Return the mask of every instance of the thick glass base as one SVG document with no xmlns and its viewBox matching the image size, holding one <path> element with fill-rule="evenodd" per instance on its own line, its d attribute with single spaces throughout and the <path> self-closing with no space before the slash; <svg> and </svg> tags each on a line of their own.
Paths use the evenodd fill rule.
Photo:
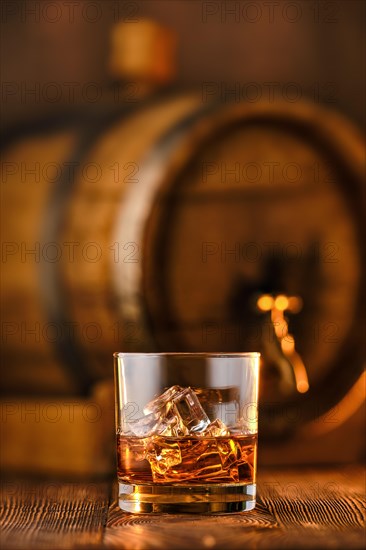
<svg viewBox="0 0 366 550">
<path fill-rule="evenodd" d="M 137 514 L 160 513 L 193 513 L 202 514 L 239 512 L 252 510 L 255 506 L 256 484 L 185 485 L 134 485 L 126 484 L 119 482 L 119 507 L 124 511 Z"/>
</svg>

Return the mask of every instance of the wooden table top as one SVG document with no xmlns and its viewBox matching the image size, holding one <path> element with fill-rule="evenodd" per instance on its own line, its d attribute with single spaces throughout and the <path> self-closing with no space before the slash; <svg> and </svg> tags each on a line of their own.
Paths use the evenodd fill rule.
<svg viewBox="0 0 366 550">
<path fill-rule="evenodd" d="M 129 550 L 182 549 L 214 549 L 272 548 L 329 548 L 336 549 L 365 548 L 365 472 L 361 466 L 344 466 L 337 469 L 260 470 L 258 474 L 258 496 L 256 510 L 228 515 L 142 515 L 136 516 L 124 513 L 116 505 L 116 482 L 65 483 L 56 481 L 38 483 L 30 482 L 6 481 L 2 482 L 1 549 L 90 549 L 117 548 Z"/>
</svg>

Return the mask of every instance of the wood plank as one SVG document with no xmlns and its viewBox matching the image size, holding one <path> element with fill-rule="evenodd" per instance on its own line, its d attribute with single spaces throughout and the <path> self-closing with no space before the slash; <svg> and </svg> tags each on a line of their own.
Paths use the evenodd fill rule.
<svg viewBox="0 0 366 550">
<path fill-rule="evenodd" d="M 243 547 L 243 539 L 247 544 L 257 541 L 259 534 L 267 530 L 279 528 L 277 523 L 268 511 L 259 503 L 256 510 L 242 514 L 215 516 L 203 516 L 174 514 L 170 515 L 164 514 L 152 517 L 144 515 L 136 516 L 122 513 L 118 508 L 115 500 L 110 509 L 104 540 L 104 545 L 108 548 L 119 548 L 129 550 L 133 548 L 152 549 L 221 548 L 239 549 Z M 245 531 L 245 540 L 241 535 Z"/>
<path fill-rule="evenodd" d="M 1 535 L 0 542 L 2 550 L 11 549 L 37 549 L 112 548 L 148 550 L 171 549 L 222 549 L 241 550 L 246 547 L 264 548 L 335 548 L 360 549 L 365 547 L 365 528 L 364 501 L 365 478 L 363 468 L 345 467 L 341 469 L 266 470 L 259 471 L 259 496 L 256 509 L 250 512 L 228 515 L 173 515 L 163 514 L 155 516 L 126 514 L 119 510 L 115 494 L 113 500 L 109 498 L 110 490 L 108 483 L 63 483 L 59 482 L 39 483 L 3 482 L 1 495 L 2 505 Z"/>
<path fill-rule="evenodd" d="M 96 548 L 100 547 L 108 507 L 110 490 L 108 483 L 71 483 L 49 482 L 38 483 L 4 482 L 1 488 L 1 502 L 0 545 L 2 550 L 13 549 L 49 549 Z"/>
<path fill-rule="evenodd" d="M 259 495 L 256 510 L 249 512 L 222 516 L 172 515 L 161 514 L 156 516 L 142 515 L 136 516 L 124 513 L 117 507 L 116 490 L 109 510 L 104 539 L 104 547 L 111 548 L 149 550 L 166 548 L 175 549 L 196 548 L 194 549 L 223 548 L 237 550 L 247 547 L 264 548 L 365 548 L 364 516 L 363 511 L 364 474 L 362 468 L 344 468 L 340 470 L 270 470 L 259 472 Z"/>
<path fill-rule="evenodd" d="M 348 467 L 338 469 L 307 469 L 300 471 L 296 469 L 277 470 L 273 472 L 267 471 L 261 484 L 261 499 L 264 505 L 273 515 L 283 529 L 280 539 L 273 537 L 273 544 L 277 543 L 280 547 L 311 548 L 365 548 L 365 472 L 362 467 Z"/>
</svg>

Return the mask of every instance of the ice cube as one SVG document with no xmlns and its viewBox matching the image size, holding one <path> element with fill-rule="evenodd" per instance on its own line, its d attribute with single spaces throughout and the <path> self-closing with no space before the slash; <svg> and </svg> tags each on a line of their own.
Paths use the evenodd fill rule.
<svg viewBox="0 0 366 550">
<path fill-rule="evenodd" d="M 143 412 L 146 413 L 142 417 L 130 422 L 128 427 L 132 434 L 138 437 L 147 437 L 159 434 L 173 436 L 178 436 L 187 435 L 188 431 L 181 426 L 178 418 L 175 418 L 175 414 L 171 412 L 172 405 L 171 398 L 183 391 L 181 387 L 176 385 L 169 388 L 162 394 L 151 401 L 144 407 Z"/>
<path fill-rule="evenodd" d="M 222 483 L 230 483 L 239 481 L 237 463 L 225 459 L 229 449 L 219 450 L 216 439 L 206 439 L 196 438 L 182 439 L 178 441 L 161 440 L 161 438 L 158 437 L 150 439 L 147 445 L 149 450 L 145 455 L 150 464 L 154 482 L 176 482 L 189 481 L 193 483 L 206 481 Z"/>
<path fill-rule="evenodd" d="M 154 435 L 160 435 L 170 437 L 179 437 L 186 436 L 190 434 L 199 435 L 203 434 L 210 424 L 210 421 L 199 400 L 195 392 L 190 387 L 184 388 L 176 385 L 167 389 L 164 393 L 150 401 L 144 408 L 145 416 L 129 423 L 128 426 L 132 434 L 138 437 L 148 437 Z M 207 435 L 215 437 L 220 435 L 223 430 L 223 425 L 219 424 L 220 420 L 216 420 L 213 424 L 211 430 Z"/>
<path fill-rule="evenodd" d="M 239 421 L 240 415 L 239 392 L 239 387 L 235 386 L 229 386 L 231 387 L 213 388 L 198 388 L 194 390 L 201 404 L 210 418 L 221 418 L 232 425 Z"/>
<path fill-rule="evenodd" d="M 163 443 L 159 437 L 153 437 L 146 443 L 145 450 L 145 455 L 150 464 L 152 471 L 154 482 L 156 477 L 166 474 L 168 470 L 181 463 L 182 460 L 180 447 L 178 443 L 173 441 L 168 443 L 165 439 Z"/>
<path fill-rule="evenodd" d="M 240 457 L 240 450 L 233 439 L 225 439 L 225 440 L 217 442 L 217 447 L 220 454 L 221 461 L 224 467 L 226 467 L 238 461 Z"/>
<path fill-rule="evenodd" d="M 207 426 L 205 430 L 201 431 L 198 436 L 209 437 L 226 437 L 230 434 L 229 430 L 225 424 L 219 419 L 216 419 Z"/>
<path fill-rule="evenodd" d="M 180 417 L 175 414 L 174 413 L 172 408 L 167 415 L 162 421 L 164 424 L 164 429 L 160 433 L 161 436 L 170 437 L 180 437 L 189 435 L 189 431 L 182 421 Z"/>
<path fill-rule="evenodd" d="M 144 414 L 148 415 L 149 414 L 154 412 L 157 413 L 161 411 L 161 409 L 167 406 L 175 396 L 183 390 L 183 388 L 177 385 L 174 385 L 169 388 L 163 393 L 152 400 L 148 403 L 146 405 L 143 410 Z"/>
<path fill-rule="evenodd" d="M 203 430 L 206 429 L 210 422 L 195 393 L 190 387 L 184 388 L 176 385 L 169 388 L 162 394 L 151 401 L 144 407 L 144 413 L 148 416 L 156 414 L 160 420 L 155 427 L 155 433 L 167 436 L 174 436 L 176 437 L 199 433 Z"/>
<path fill-rule="evenodd" d="M 196 434 L 201 432 L 206 429 L 210 422 L 209 418 L 202 407 L 198 398 L 194 391 L 189 387 L 188 387 L 174 395 L 172 399 L 172 409 L 171 414 L 177 416 L 190 433 Z"/>
<path fill-rule="evenodd" d="M 160 420 L 159 416 L 155 413 L 151 413 L 128 423 L 128 428 L 132 434 L 138 437 L 146 437 L 155 433 L 156 433 L 159 428 Z"/>
</svg>

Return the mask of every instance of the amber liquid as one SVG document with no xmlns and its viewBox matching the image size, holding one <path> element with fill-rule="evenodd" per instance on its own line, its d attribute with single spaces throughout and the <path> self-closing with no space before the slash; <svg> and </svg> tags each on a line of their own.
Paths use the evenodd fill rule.
<svg viewBox="0 0 366 550">
<path fill-rule="evenodd" d="M 135 484 L 173 484 L 188 485 L 197 484 L 201 485 L 214 484 L 250 484 L 255 482 L 257 443 L 257 435 L 234 435 L 222 437 L 211 438 L 187 436 L 177 438 L 171 437 L 154 436 L 147 438 L 130 437 L 117 435 L 117 447 L 118 477 L 120 482 Z"/>
</svg>

